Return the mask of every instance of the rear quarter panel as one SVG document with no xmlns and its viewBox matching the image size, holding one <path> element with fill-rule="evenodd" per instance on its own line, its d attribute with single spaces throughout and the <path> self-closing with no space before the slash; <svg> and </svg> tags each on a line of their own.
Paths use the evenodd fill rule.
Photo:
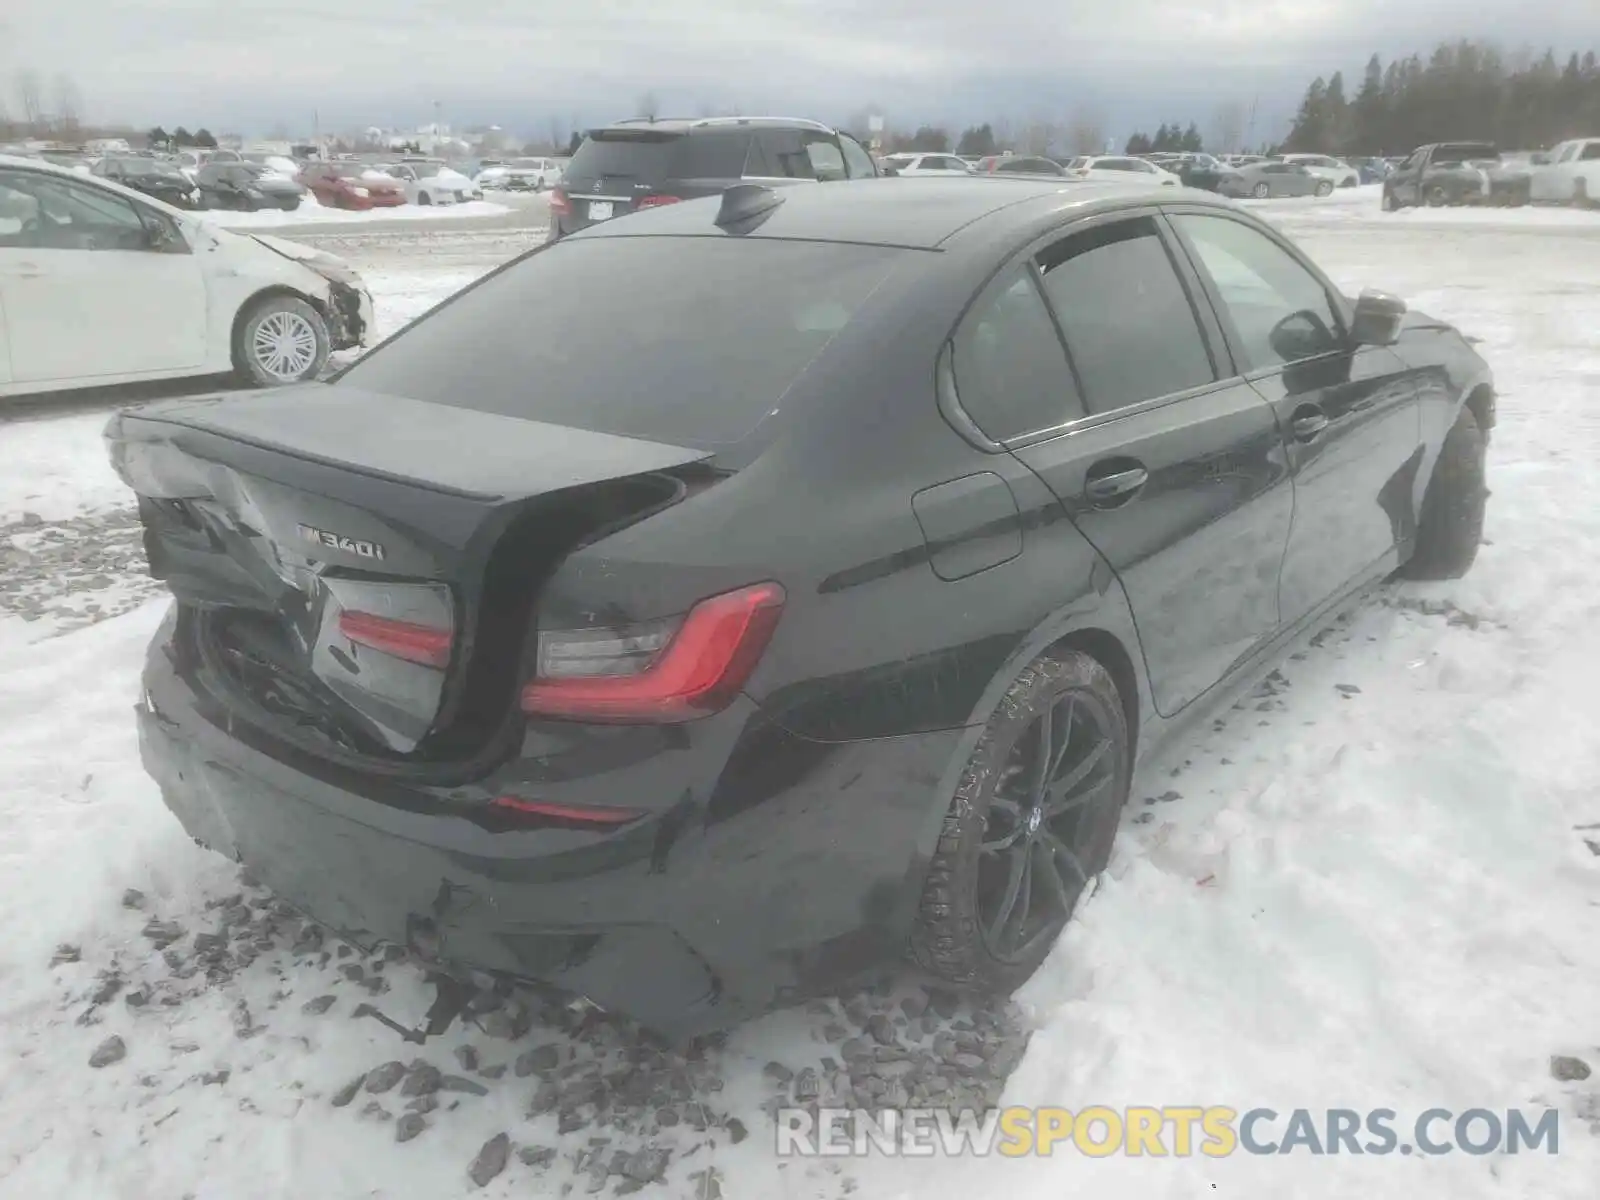
<svg viewBox="0 0 1600 1200">
<path fill-rule="evenodd" d="M 1142 661 L 1120 585 L 1041 481 L 1009 453 L 988 454 L 959 437 L 938 412 L 935 384 L 937 354 L 972 290 L 984 280 L 958 274 L 953 292 L 935 279 L 910 276 L 880 295 L 847 344 L 835 343 L 784 400 L 779 425 L 766 448 L 734 477 L 574 556 L 558 574 L 553 602 L 584 591 L 583 580 L 603 580 L 635 620 L 680 611 L 695 597 L 769 578 L 783 583 L 788 600 L 774 637 L 746 688 L 768 718 L 807 740 L 839 742 L 962 727 L 983 722 L 1019 669 L 1048 644 L 1077 629 L 1102 629 L 1116 637 L 1134 662 Z M 1014 502 L 1013 529 L 974 531 L 973 543 L 1002 534 L 1020 540 L 1020 554 L 961 578 L 941 578 L 912 501 L 922 489 L 987 473 L 992 503 L 997 475 Z M 648 594 L 668 562 L 681 581 L 677 595 Z"/>
</svg>

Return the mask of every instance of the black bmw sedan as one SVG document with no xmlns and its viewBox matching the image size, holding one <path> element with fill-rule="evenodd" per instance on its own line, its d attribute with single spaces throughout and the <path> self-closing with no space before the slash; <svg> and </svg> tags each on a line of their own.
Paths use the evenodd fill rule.
<svg viewBox="0 0 1600 1200">
<path fill-rule="evenodd" d="M 1484 508 L 1484 449 L 1496 408 L 1489 370 L 1458 332 L 1379 292 L 1348 300 L 1283 234 L 1207 192 L 1024 180 L 910 180 L 768 190 L 756 185 L 600 225 L 511 261 L 322 385 L 158 405 L 117 415 L 106 430 L 114 465 L 138 495 L 150 567 L 176 600 L 150 651 L 137 713 L 144 763 L 193 837 L 245 863 L 286 900 L 358 944 L 393 943 L 443 975 L 539 981 L 681 1036 L 839 987 L 906 958 L 956 986 L 1008 990 L 1038 968 L 1109 853 L 1135 765 L 1250 684 L 1339 605 L 1392 574 L 1457 576 L 1474 561 Z"/>
</svg>

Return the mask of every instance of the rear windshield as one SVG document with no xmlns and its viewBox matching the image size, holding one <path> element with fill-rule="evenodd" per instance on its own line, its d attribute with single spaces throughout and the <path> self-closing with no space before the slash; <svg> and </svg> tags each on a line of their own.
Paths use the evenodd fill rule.
<svg viewBox="0 0 1600 1200">
<path fill-rule="evenodd" d="M 748 130 L 715 130 L 686 135 L 634 135 L 611 132 L 584 141 L 564 173 L 571 180 L 628 179 L 653 185 L 670 179 L 735 178 L 742 176 L 751 136 Z"/>
<path fill-rule="evenodd" d="M 1434 162 L 1439 165 L 1466 162 L 1499 161 L 1499 150 L 1492 145 L 1484 144 L 1452 144 L 1439 147 L 1434 156 Z"/>
<path fill-rule="evenodd" d="M 340 377 L 339 384 L 435 403 L 711 450 L 740 441 L 777 409 L 789 387 L 858 310 L 906 250 L 756 239 L 602 237 L 559 242 L 480 282 L 358 361 Z"/>
</svg>

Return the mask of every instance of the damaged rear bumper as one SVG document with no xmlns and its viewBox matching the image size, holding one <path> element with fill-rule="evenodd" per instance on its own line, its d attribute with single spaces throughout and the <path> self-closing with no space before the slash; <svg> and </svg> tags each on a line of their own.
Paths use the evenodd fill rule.
<svg viewBox="0 0 1600 1200">
<path fill-rule="evenodd" d="M 282 899 L 360 947 L 402 946 L 420 963 L 464 979 L 497 976 L 572 992 L 675 1038 L 727 1027 L 763 1011 L 843 986 L 900 958 L 921 883 L 919 851 L 930 803 L 959 731 L 855 743 L 811 744 L 758 724 L 756 707 L 744 699 L 717 716 L 671 731 L 609 729 L 602 740 L 554 732 L 547 756 L 519 758 L 478 785 L 436 789 L 290 762 L 253 744 L 177 666 L 168 648 L 170 617 L 148 656 L 138 717 L 141 757 L 171 810 L 195 840 L 244 864 Z M 601 831 L 481 820 L 489 797 L 508 786 L 563 804 L 636 804 L 644 814 L 630 825 Z M 634 756 L 629 748 L 653 738 L 661 750 Z"/>
</svg>

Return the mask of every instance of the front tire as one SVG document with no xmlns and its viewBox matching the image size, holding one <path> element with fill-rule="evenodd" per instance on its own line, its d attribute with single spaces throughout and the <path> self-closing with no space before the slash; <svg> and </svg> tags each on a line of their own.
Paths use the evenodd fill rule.
<svg viewBox="0 0 1600 1200">
<path fill-rule="evenodd" d="M 924 884 L 917 920 L 910 939 L 910 954 L 923 968 L 952 985 L 1007 993 L 1026 981 L 1045 959 L 1092 881 L 1106 865 L 1131 782 L 1132 740 L 1117 687 L 1103 666 L 1083 653 L 1064 649 L 1035 659 L 1006 691 L 969 758 L 947 812 Z"/>
<path fill-rule="evenodd" d="M 260 388 L 284 386 L 315 380 L 325 367 L 331 350 L 331 338 L 325 321 L 319 312 L 306 301 L 290 295 L 270 295 L 258 301 L 248 309 L 236 327 L 233 350 L 233 359 L 236 375 L 245 386 Z"/>
<path fill-rule="evenodd" d="M 1267 183 L 1263 182 L 1255 185 L 1253 189 L 1253 194 L 1256 199 L 1267 199 L 1270 195 L 1270 187 Z"/>
<path fill-rule="evenodd" d="M 1485 481 L 1486 440 L 1471 409 L 1464 405 L 1446 438 L 1424 497 L 1414 553 L 1400 572 L 1403 577 L 1416 580 L 1440 580 L 1461 578 L 1473 564 L 1480 544 L 1488 492 Z"/>
<path fill-rule="evenodd" d="M 1323 180 L 1318 183 L 1315 188 L 1315 195 L 1318 197 L 1326 197 L 1332 194 L 1334 187 L 1331 181 Z"/>
<path fill-rule="evenodd" d="M 1392 189 L 1385 188 L 1382 193 L 1381 206 L 1383 212 L 1398 212 L 1401 206 Z"/>
<path fill-rule="evenodd" d="M 417 204 L 420 206 L 430 206 L 432 203 L 432 198 L 427 192 L 423 192 L 418 195 Z"/>
<path fill-rule="evenodd" d="M 1582 210 L 1589 207 L 1591 203 L 1586 179 L 1579 177 L 1574 182 L 1574 190 L 1571 203 L 1574 208 Z"/>
</svg>

